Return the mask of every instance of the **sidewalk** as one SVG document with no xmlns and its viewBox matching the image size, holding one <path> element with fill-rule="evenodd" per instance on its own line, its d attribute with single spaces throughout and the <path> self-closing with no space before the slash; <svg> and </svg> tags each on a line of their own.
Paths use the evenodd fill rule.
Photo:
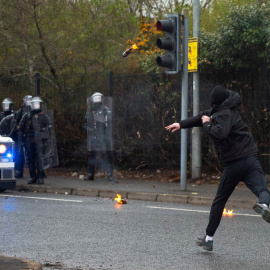
<svg viewBox="0 0 270 270">
<path fill-rule="evenodd" d="M 25 269 L 32 270 L 42 270 L 42 266 L 40 264 L 27 260 L 19 258 L 9 257 L 0 255 L 0 270 L 27 270 Z"/>
<path fill-rule="evenodd" d="M 186 204 L 211 205 L 216 193 L 217 185 L 205 184 L 200 185 L 190 184 L 187 185 L 187 191 L 180 191 L 180 182 L 175 183 L 163 182 L 153 180 L 125 179 L 118 179 L 119 183 L 111 182 L 103 178 L 98 178 L 93 181 L 85 181 L 77 176 L 70 176 L 48 175 L 48 178 L 44 178 L 44 185 L 26 185 L 29 179 L 26 174 L 24 179 L 17 179 L 16 190 L 20 191 L 29 192 L 52 193 L 57 194 L 76 195 L 96 197 L 115 198 L 118 193 L 124 198 L 132 200 L 157 201 L 167 203 L 181 203 Z M 257 197 L 247 188 L 238 186 L 233 193 L 226 206 L 226 207 L 237 208 L 247 208 L 252 209 L 253 204 L 257 201 Z"/>
</svg>

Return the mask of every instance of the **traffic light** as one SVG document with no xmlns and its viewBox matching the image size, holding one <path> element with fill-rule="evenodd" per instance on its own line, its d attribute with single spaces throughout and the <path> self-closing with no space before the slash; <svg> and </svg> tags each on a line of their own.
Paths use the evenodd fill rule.
<svg viewBox="0 0 270 270">
<path fill-rule="evenodd" d="M 158 48 L 165 50 L 165 56 L 158 56 L 156 60 L 158 66 L 165 67 L 166 74 L 178 74 L 181 68 L 181 49 L 180 51 L 181 43 L 181 38 L 180 34 L 181 30 L 181 25 L 180 16 L 177 14 L 171 14 L 167 15 L 165 20 L 161 20 L 157 21 L 156 26 L 159 31 L 165 32 L 165 38 L 161 38 L 157 39 L 156 44 Z"/>
</svg>

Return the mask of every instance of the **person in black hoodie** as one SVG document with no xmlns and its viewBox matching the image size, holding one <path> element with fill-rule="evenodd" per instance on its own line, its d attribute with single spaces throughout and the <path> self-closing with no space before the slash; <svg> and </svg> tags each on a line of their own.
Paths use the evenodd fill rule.
<svg viewBox="0 0 270 270">
<path fill-rule="evenodd" d="M 213 237 L 220 223 L 225 205 L 234 190 L 239 182 L 243 181 L 250 190 L 259 198 L 259 202 L 254 204 L 253 208 L 256 212 L 261 214 L 263 219 L 270 224 L 270 212 L 269 207 L 270 199 L 270 195 L 262 168 L 257 155 L 258 150 L 254 139 L 248 127 L 244 122 L 238 113 L 237 108 L 241 103 L 240 95 L 236 92 L 227 89 L 221 85 L 217 85 L 211 93 L 211 109 L 207 110 L 196 116 L 183 120 L 179 123 L 174 123 L 166 127 L 166 130 L 173 132 L 182 128 L 202 127 L 205 132 L 212 138 L 216 148 L 219 157 L 225 164 L 216 195 L 211 207 L 209 222 L 207 227 L 205 236 L 196 240 L 196 244 L 209 251 L 213 251 Z"/>
</svg>

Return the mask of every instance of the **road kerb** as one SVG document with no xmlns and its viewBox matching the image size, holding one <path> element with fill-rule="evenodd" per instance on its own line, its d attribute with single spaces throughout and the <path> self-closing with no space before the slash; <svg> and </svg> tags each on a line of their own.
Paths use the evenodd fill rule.
<svg viewBox="0 0 270 270">
<path fill-rule="evenodd" d="M 205 205 L 211 205 L 213 201 L 214 198 L 212 197 L 195 196 L 194 196 L 189 196 L 188 201 L 189 204 Z"/>
<path fill-rule="evenodd" d="M 126 192 L 120 191 L 114 191 L 104 190 L 100 190 L 99 193 L 99 197 L 108 198 L 112 199 L 116 198 L 116 194 L 121 194 L 122 198 L 125 198 L 126 196 Z"/>
<path fill-rule="evenodd" d="M 45 193 L 46 191 L 46 186 L 36 185 L 23 185 L 25 186 L 21 186 L 21 190 L 33 192 Z M 20 192 L 20 189 L 19 190 Z"/>
<path fill-rule="evenodd" d="M 157 201 L 159 202 L 176 203 L 182 203 L 187 204 L 188 202 L 188 197 L 190 196 L 184 195 L 167 194 L 158 194 L 157 197 Z"/>
<path fill-rule="evenodd" d="M 136 200 L 153 201 L 157 201 L 157 198 L 158 194 L 156 193 L 152 193 L 136 192 L 128 192 L 127 194 L 127 198 L 132 200 Z"/>
<path fill-rule="evenodd" d="M 50 186 L 46 186 L 46 192 L 48 193 L 63 194 L 69 195 L 72 194 L 72 188 L 58 187 Z"/>
<path fill-rule="evenodd" d="M 110 199 L 116 198 L 116 194 L 121 194 L 122 198 L 126 198 L 132 200 L 156 201 L 160 202 L 189 204 L 206 205 L 211 206 L 214 199 L 214 197 L 194 196 L 182 195 L 166 193 L 158 193 L 130 191 L 123 191 L 101 190 L 95 189 L 75 188 L 59 187 L 55 186 L 37 185 L 17 185 L 16 188 L 17 191 L 33 192 L 44 193 L 48 193 L 85 196 L 94 197 L 112 198 Z M 252 207 L 256 201 L 254 200 L 248 200 L 230 199 L 225 206 L 230 207 L 247 208 L 252 208 Z"/>
<path fill-rule="evenodd" d="M 72 195 L 84 196 L 95 197 L 99 197 L 99 190 L 93 189 L 88 189 L 78 188 L 74 188 L 72 191 Z"/>
</svg>

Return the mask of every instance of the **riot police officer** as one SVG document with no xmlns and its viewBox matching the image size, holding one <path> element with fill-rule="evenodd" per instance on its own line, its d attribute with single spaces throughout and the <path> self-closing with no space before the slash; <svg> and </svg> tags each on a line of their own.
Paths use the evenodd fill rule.
<svg viewBox="0 0 270 270">
<path fill-rule="evenodd" d="M 18 140 L 18 148 L 16 160 L 18 161 L 15 164 L 15 178 L 23 178 L 23 172 L 25 160 L 25 140 L 24 142 L 22 137 L 21 140 Z M 15 112 L 15 120 L 16 118 L 18 128 L 19 128 L 19 124 L 24 114 L 27 113 L 29 117 L 30 116 L 31 108 L 31 103 L 32 97 L 31 95 L 27 95 L 23 98 L 23 102 L 20 109 L 19 110 Z"/>
<path fill-rule="evenodd" d="M 96 91 L 88 100 L 88 109 L 85 118 L 85 127 L 87 130 L 87 145 L 90 155 L 88 161 L 88 177 L 85 178 L 85 180 L 94 180 L 95 167 L 97 155 L 101 155 L 103 162 L 104 167 L 107 172 L 107 177 L 109 181 L 114 181 L 113 174 L 113 165 L 112 150 L 113 146 L 112 139 L 112 115 L 111 111 L 108 107 L 103 105 L 103 100 L 104 98 L 102 94 Z"/>
<path fill-rule="evenodd" d="M 22 118 L 25 113 L 28 113 L 29 116 L 31 111 L 31 105 L 32 97 L 31 95 L 27 95 L 23 98 L 23 102 L 21 106 L 20 110 L 16 111 L 16 113 L 15 113 L 18 124 L 19 124 Z"/>
<path fill-rule="evenodd" d="M 50 131 L 51 125 L 49 117 L 43 111 L 42 113 L 43 102 L 40 97 L 34 97 L 31 102 L 31 111 L 30 115 L 25 113 L 22 118 L 19 125 L 19 140 L 25 141 L 26 156 L 30 177 L 28 184 L 44 184 L 44 170 L 50 167 L 51 159 L 51 150 Z"/>
<path fill-rule="evenodd" d="M 9 98 L 5 98 L 2 102 L 2 106 L 3 110 L 0 114 L 0 122 L 7 116 L 13 113 L 13 101 Z"/>
</svg>

